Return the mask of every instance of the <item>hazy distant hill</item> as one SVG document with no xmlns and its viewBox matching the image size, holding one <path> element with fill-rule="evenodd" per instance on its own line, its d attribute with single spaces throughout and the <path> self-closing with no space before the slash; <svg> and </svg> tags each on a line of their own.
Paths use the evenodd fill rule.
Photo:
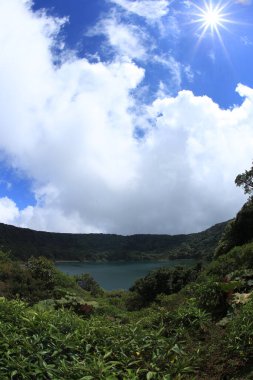
<svg viewBox="0 0 253 380">
<path fill-rule="evenodd" d="M 37 256 L 42 255 L 55 260 L 72 260 L 105 261 L 129 260 L 133 261 L 144 260 L 153 260 L 171 258 L 198 258 L 211 256 L 223 232 L 226 223 L 220 223 L 202 232 L 185 235 L 137 235 L 125 236 L 110 234 L 80 234 L 58 233 L 40 232 L 28 229 L 16 227 L 0 223 L 0 248 L 11 251 L 14 256 L 21 259 L 26 259 L 31 256 Z"/>
</svg>

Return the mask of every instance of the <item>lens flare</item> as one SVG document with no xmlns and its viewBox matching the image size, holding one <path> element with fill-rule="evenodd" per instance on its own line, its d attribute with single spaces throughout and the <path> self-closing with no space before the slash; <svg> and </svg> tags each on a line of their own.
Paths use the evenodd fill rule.
<svg viewBox="0 0 253 380">
<path fill-rule="evenodd" d="M 203 12 L 203 18 L 202 20 L 204 27 L 210 27 L 211 29 L 215 28 L 215 29 L 219 27 L 217 26 L 222 26 L 222 22 L 223 18 L 221 13 L 219 9 L 213 9 L 211 5 L 207 10 Z"/>
<path fill-rule="evenodd" d="M 221 44 L 226 55 L 228 58 L 228 53 L 224 44 L 221 31 L 223 29 L 229 31 L 227 24 L 235 24 L 239 23 L 231 19 L 231 13 L 228 13 L 228 8 L 232 5 L 231 0 L 226 0 L 229 2 L 215 2 L 211 0 L 207 1 L 206 0 L 202 0 L 202 7 L 194 1 L 191 4 L 194 10 L 191 14 L 191 22 L 198 25 L 196 32 L 198 39 L 194 50 L 196 51 L 198 47 L 204 38 L 205 37 L 212 37 L 213 39 L 217 38 L 220 44 Z"/>
<path fill-rule="evenodd" d="M 195 4 L 196 12 L 194 15 L 194 23 L 200 24 L 199 29 L 201 32 L 201 38 L 210 30 L 212 34 L 216 33 L 220 38 L 220 28 L 227 29 L 225 24 L 233 22 L 229 18 L 229 14 L 225 13 L 227 5 L 223 3 L 223 5 L 219 4 L 215 5 L 211 2 L 209 3 L 205 2 L 202 8 Z"/>
</svg>

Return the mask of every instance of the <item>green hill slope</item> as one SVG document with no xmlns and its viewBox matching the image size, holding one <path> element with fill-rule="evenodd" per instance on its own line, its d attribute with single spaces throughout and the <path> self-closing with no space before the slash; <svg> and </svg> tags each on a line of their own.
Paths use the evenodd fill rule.
<svg viewBox="0 0 253 380">
<path fill-rule="evenodd" d="M 4 224 L 0 224 L 0 247 L 4 250 L 10 250 L 15 257 L 22 259 L 26 259 L 32 256 L 43 256 L 55 260 L 115 261 L 122 260 L 130 261 L 147 260 L 159 260 L 171 258 L 207 258 L 211 256 L 224 230 L 226 223 L 220 223 L 202 232 L 185 235 L 140 235 L 124 236 L 109 234 L 80 234 L 58 233 L 40 232 L 28 229 L 16 227 Z"/>
</svg>

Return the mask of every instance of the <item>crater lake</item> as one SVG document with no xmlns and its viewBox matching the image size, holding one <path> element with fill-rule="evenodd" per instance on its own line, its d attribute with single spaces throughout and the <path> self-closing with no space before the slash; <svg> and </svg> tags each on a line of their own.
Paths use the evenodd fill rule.
<svg viewBox="0 0 253 380">
<path fill-rule="evenodd" d="M 193 266 L 197 264 L 201 260 L 191 259 L 177 259 L 173 260 L 154 262 L 115 262 L 97 263 L 75 262 L 56 262 L 56 267 L 60 270 L 68 274 L 73 275 L 84 273 L 89 273 L 99 284 L 104 290 L 113 290 L 122 289 L 126 290 L 133 285 L 136 280 L 146 275 L 151 271 L 160 267 Z"/>
</svg>

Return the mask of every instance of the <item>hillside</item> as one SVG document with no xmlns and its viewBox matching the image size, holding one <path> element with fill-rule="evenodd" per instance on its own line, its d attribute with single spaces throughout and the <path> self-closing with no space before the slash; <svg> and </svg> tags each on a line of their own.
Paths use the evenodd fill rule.
<svg viewBox="0 0 253 380">
<path fill-rule="evenodd" d="M 1 347 L 0 378 L 16 380 L 80 379 L 91 380 L 153 380 L 249 380 L 253 378 L 252 360 L 253 352 L 253 230 L 249 228 L 253 221 L 253 199 L 242 208 L 233 221 L 228 224 L 216 251 L 216 257 L 205 267 L 198 264 L 194 267 L 160 268 L 137 280 L 128 291 L 104 291 L 89 274 L 69 276 L 57 270 L 52 262 L 42 257 L 31 258 L 26 262 L 13 261 L 8 254 L 0 251 L 0 331 Z M 188 242 L 202 236 L 201 244 L 208 241 L 218 227 L 215 226 L 201 234 L 188 235 Z M 25 239 L 30 236 L 48 236 L 28 230 L 23 231 L 6 225 L 7 231 L 14 231 Z M 123 237 L 117 237 L 117 244 Z M 174 237 L 174 243 L 181 237 Z"/>
<path fill-rule="evenodd" d="M 12 255 L 23 260 L 33 256 L 39 256 L 41 255 L 54 260 L 106 261 L 110 261 L 125 260 L 129 261 L 150 260 L 159 260 L 171 258 L 207 258 L 211 256 L 224 230 L 226 223 L 220 223 L 202 232 L 185 235 L 140 235 L 124 236 L 109 234 L 80 234 L 58 233 L 40 232 L 28 229 L 15 227 L 10 225 L 0 224 L 0 249 L 11 251 Z"/>
</svg>

